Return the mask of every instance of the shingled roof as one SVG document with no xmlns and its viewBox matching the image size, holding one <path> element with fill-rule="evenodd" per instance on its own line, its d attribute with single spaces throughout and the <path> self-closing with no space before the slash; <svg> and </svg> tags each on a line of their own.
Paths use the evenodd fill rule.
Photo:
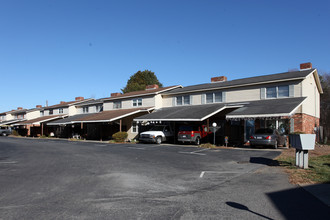
<svg viewBox="0 0 330 220">
<path fill-rule="evenodd" d="M 204 91 L 217 89 L 221 89 L 235 87 L 236 87 L 259 84 L 274 82 L 284 81 L 291 80 L 296 80 L 303 79 L 310 74 L 316 70 L 317 69 L 310 69 L 306 70 L 282 73 L 267 75 L 259 76 L 240 79 L 228 81 L 209 83 L 194 85 L 176 89 L 164 93 L 165 95 L 185 93 L 189 92 Z"/>
</svg>

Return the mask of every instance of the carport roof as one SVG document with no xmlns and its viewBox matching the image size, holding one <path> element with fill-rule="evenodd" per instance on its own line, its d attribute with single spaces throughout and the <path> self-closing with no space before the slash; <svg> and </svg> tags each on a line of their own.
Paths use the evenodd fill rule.
<svg viewBox="0 0 330 220">
<path fill-rule="evenodd" d="M 226 116 L 227 119 L 239 119 L 260 118 L 283 117 L 289 117 L 293 115 L 298 108 L 302 104 L 306 97 L 298 97 L 296 98 L 289 98 L 275 99 L 263 100 L 247 102 L 244 106 L 229 113 Z"/>
<path fill-rule="evenodd" d="M 78 120 L 87 116 L 92 115 L 90 114 L 79 114 L 77 115 L 69 116 L 69 117 L 61 119 L 48 123 L 46 124 L 49 125 L 61 125 L 70 124 L 74 123 L 73 120 Z M 95 114 L 97 114 L 96 112 Z"/>
<path fill-rule="evenodd" d="M 242 106 L 240 105 L 230 105 L 223 103 L 218 103 L 216 104 L 194 105 L 180 106 L 174 107 L 170 107 L 159 109 L 150 114 L 139 117 L 134 119 L 136 121 L 203 121 L 208 118 L 226 109 L 231 108 L 237 108 Z"/>
<path fill-rule="evenodd" d="M 14 119 L 12 120 L 11 120 L 0 122 L 0 125 L 10 125 L 16 123 L 16 122 L 25 121 L 25 119 Z"/>
<path fill-rule="evenodd" d="M 290 116 L 293 114 L 306 98 L 304 97 L 297 98 L 289 98 L 275 99 L 252 101 L 245 102 L 227 103 L 208 104 L 202 105 L 189 105 L 185 106 L 169 107 L 155 110 L 153 113 L 146 115 L 141 116 L 134 119 L 136 121 L 203 121 L 208 118 L 226 109 L 234 109 L 231 112 L 226 114 L 227 119 L 261 118 L 279 117 Z"/>
<path fill-rule="evenodd" d="M 47 122 L 53 120 L 55 120 L 61 118 L 67 117 L 67 115 L 51 115 L 47 116 L 44 116 L 29 120 L 25 121 L 15 124 L 16 125 L 27 125 L 29 124 L 40 125 L 40 123 Z"/>
<path fill-rule="evenodd" d="M 94 123 L 101 122 L 109 122 L 117 120 L 139 113 L 143 112 L 147 112 L 154 109 L 153 107 L 151 108 L 142 108 L 124 109 L 120 109 L 114 110 L 104 111 L 94 114 L 88 115 L 85 117 L 77 119 L 72 120 L 73 123 L 91 123 L 96 122 Z"/>
</svg>

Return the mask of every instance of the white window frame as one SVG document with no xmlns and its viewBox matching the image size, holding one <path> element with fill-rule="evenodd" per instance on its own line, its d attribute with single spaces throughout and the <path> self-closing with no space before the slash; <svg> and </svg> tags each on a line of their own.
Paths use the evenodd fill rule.
<svg viewBox="0 0 330 220">
<path fill-rule="evenodd" d="M 184 96 L 179 96 L 175 97 L 175 105 L 177 106 L 190 105 L 191 103 L 191 99 L 190 95 L 182 95 Z M 185 97 L 188 97 L 189 103 L 185 103 Z M 178 104 L 178 100 L 181 100 L 181 104 Z"/>
<path fill-rule="evenodd" d="M 101 105 L 96 105 L 95 108 L 96 112 L 101 112 L 101 110 L 103 106 Z"/>
<path fill-rule="evenodd" d="M 142 98 L 136 98 L 138 99 L 133 99 L 132 101 L 132 105 L 133 107 L 137 107 L 142 106 Z"/>
<path fill-rule="evenodd" d="M 59 114 L 63 114 L 64 111 L 63 108 L 59 108 Z"/>
<path fill-rule="evenodd" d="M 131 132 L 134 133 L 138 133 L 138 123 L 134 121 L 132 123 L 132 127 Z"/>
<path fill-rule="evenodd" d="M 213 92 L 209 93 L 206 93 L 205 96 L 205 103 L 207 104 L 216 103 L 222 103 L 223 101 L 223 93 L 221 92 Z M 220 94 L 221 100 L 220 102 L 218 101 L 216 101 L 215 96 L 215 94 L 219 94 L 218 93 Z M 207 95 L 212 95 L 212 101 L 210 102 L 208 102 L 207 97 Z"/>
<path fill-rule="evenodd" d="M 41 117 L 44 116 L 44 111 L 40 111 L 40 115 Z"/>
<path fill-rule="evenodd" d="M 290 86 L 288 85 L 283 85 L 281 86 L 276 86 L 266 87 L 265 90 L 265 99 L 271 99 L 282 98 L 286 98 L 290 97 Z M 288 92 L 287 96 L 281 96 L 280 98 L 279 93 L 279 87 L 288 87 Z M 275 97 L 268 97 L 267 94 L 267 90 L 272 88 L 275 88 Z"/>
<path fill-rule="evenodd" d="M 122 107 L 122 102 L 120 101 L 114 101 L 113 104 L 113 109 L 121 109 Z"/>
<path fill-rule="evenodd" d="M 49 115 L 53 115 L 54 111 L 53 113 L 53 109 L 51 109 L 47 112 L 49 112 Z"/>
<path fill-rule="evenodd" d="M 83 107 L 83 113 L 89 113 L 89 108 L 90 107 L 87 106 Z"/>
</svg>

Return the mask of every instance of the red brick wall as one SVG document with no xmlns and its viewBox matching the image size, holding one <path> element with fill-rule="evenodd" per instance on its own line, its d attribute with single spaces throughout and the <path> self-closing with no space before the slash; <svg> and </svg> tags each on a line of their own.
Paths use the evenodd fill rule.
<svg viewBox="0 0 330 220">
<path fill-rule="evenodd" d="M 314 127 L 318 127 L 319 125 L 319 118 L 314 117 L 306 114 L 304 114 L 298 113 L 300 114 L 296 114 L 292 117 L 294 120 L 294 132 L 303 132 L 307 134 L 313 134 L 314 132 Z"/>
</svg>

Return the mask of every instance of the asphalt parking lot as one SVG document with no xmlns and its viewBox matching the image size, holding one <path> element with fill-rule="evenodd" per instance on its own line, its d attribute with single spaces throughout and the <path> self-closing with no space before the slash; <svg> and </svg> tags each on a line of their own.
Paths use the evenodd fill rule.
<svg viewBox="0 0 330 220">
<path fill-rule="evenodd" d="M 32 139 L 23 139 L 7 137 L 0 137 L 0 219 L 189 219 L 327 219 L 330 215 L 329 207 L 299 187 L 289 184 L 287 177 L 278 167 L 269 166 L 272 159 L 280 154 L 280 150 L 209 149 L 202 149 L 191 146 L 157 145 L 151 144 L 113 144 L 85 142 L 70 142 L 66 140 Z"/>
</svg>

